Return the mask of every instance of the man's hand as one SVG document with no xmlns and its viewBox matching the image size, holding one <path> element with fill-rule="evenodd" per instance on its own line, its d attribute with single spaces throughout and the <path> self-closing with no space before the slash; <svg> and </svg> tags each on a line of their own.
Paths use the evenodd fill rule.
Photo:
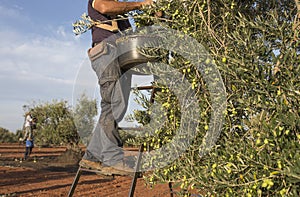
<svg viewBox="0 0 300 197">
<path fill-rule="evenodd" d="M 144 6 L 146 5 L 150 5 L 154 3 L 153 0 L 146 0 L 142 2 Z"/>
</svg>

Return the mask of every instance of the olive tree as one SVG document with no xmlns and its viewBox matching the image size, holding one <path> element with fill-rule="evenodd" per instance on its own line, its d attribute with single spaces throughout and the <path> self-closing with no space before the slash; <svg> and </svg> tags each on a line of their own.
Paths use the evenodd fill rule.
<svg viewBox="0 0 300 197">
<path fill-rule="evenodd" d="M 224 115 L 225 121 L 221 135 L 215 147 L 205 156 L 198 155 L 204 133 L 208 130 L 211 110 L 209 92 L 205 81 L 194 65 L 175 54 L 175 60 L 168 64 L 175 68 L 184 75 L 196 91 L 201 111 L 197 129 L 197 135 L 189 149 L 170 165 L 162 168 L 158 168 L 144 177 L 151 185 L 160 182 L 171 182 L 178 183 L 184 196 L 195 191 L 208 196 L 299 196 L 300 186 L 300 91 L 299 25 L 299 15 L 295 1 L 289 0 L 276 1 L 202 0 L 187 1 L 181 0 L 170 1 L 161 0 L 151 9 L 144 11 L 144 16 L 137 18 L 140 26 L 152 24 L 160 24 L 181 31 L 195 39 L 207 49 L 220 72 L 227 91 L 227 109 Z M 166 118 L 160 124 L 159 129 L 138 140 L 138 138 L 132 139 L 130 143 L 145 143 L 148 150 L 155 150 L 169 143 L 180 125 L 180 109 L 177 98 L 167 87 L 155 84 L 163 90 L 158 92 L 154 101 L 162 105 L 163 114 Z M 151 17 L 158 11 L 164 11 L 164 18 Z M 155 113 L 149 107 L 147 115 Z M 143 165 L 152 165 L 150 161 Z"/>
<path fill-rule="evenodd" d="M 76 149 L 78 148 L 79 138 L 76 127 L 74 123 L 73 116 L 72 112 L 66 101 L 54 101 L 50 103 L 49 102 L 41 103 L 33 103 L 32 105 L 28 106 L 31 110 L 31 115 L 37 119 L 37 128 L 34 134 L 35 136 L 35 143 L 38 145 L 47 145 L 45 146 L 54 145 L 66 145 L 71 149 L 75 148 Z"/>
<path fill-rule="evenodd" d="M 190 137 L 190 131 L 195 133 L 188 148 L 173 161 L 167 165 L 159 166 L 143 176 L 151 185 L 160 182 L 173 182 L 181 188 L 179 193 L 187 196 L 191 193 L 198 193 L 209 196 L 299 196 L 300 186 L 300 97 L 299 18 L 299 1 L 287 0 L 272 1 L 258 0 L 243 1 L 239 0 L 159 0 L 153 5 L 143 10 L 143 14 L 135 17 L 138 26 L 160 25 L 171 29 L 180 31 L 196 40 L 208 51 L 210 57 L 203 61 L 204 64 L 214 64 L 222 77 L 214 80 L 222 80 L 226 89 L 226 100 L 227 108 L 223 115 L 225 120 L 220 137 L 213 148 L 206 154 L 200 154 L 204 137 L 210 129 L 211 114 L 213 113 L 212 102 L 212 97 L 214 90 L 210 89 L 205 79 L 206 70 L 199 72 L 195 64 L 181 56 L 179 51 L 175 52 L 162 49 L 141 52 L 147 55 L 157 56 L 160 61 L 177 70 L 187 80 L 194 91 L 198 106 L 196 111 L 199 117 L 196 121 L 197 127 L 189 128 L 194 125 L 184 124 L 186 131 L 181 133 L 176 145 L 173 140 L 183 123 L 181 106 L 182 98 L 176 97 L 176 93 L 167 85 L 167 80 L 161 79 L 153 84 L 157 89 L 153 105 L 142 96 L 139 101 L 148 110 L 132 114 L 138 122 L 142 123 L 147 127 L 143 132 L 137 132 L 134 138 L 128 139 L 126 143 L 143 144 L 146 151 L 159 150 L 163 147 L 169 146 L 179 150 L 181 146 L 185 146 L 186 138 Z M 84 32 L 94 24 L 85 16 L 89 24 L 82 21 L 74 24 L 76 34 Z M 151 168 L 157 160 L 163 160 L 163 151 L 162 153 L 143 162 L 141 166 Z M 155 74 L 165 72 L 166 68 L 157 69 Z M 174 47 L 181 44 L 172 40 Z M 148 72 L 153 67 L 150 62 Z M 152 106 L 159 103 L 160 108 Z"/>
<path fill-rule="evenodd" d="M 83 143 L 86 144 L 89 142 L 91 135 L 94 129 L 95 123 L 95 117 L 97 114 L 97 103 L 95 99 L 89 99 L 86 94 L 82 94 L 77 103 L 73 112 L 74 114 L 74 119 L 77 130 Z"/>
</svg>

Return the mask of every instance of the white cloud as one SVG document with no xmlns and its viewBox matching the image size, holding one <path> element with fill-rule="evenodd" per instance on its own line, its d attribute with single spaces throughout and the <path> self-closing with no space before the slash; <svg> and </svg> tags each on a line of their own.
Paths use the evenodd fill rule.
<svg viewBox="0 0 300 197">
<path fill-rule="evenodd" d="M 87 58 L 86 52 L 89 44 L 85 41 L 70 34 L 66 33 L 64 27 L 60 26 L 53 29 L 54 34 L 44 35 L 19 31 L 13 28 L 0 29 L 0 92 L 0 108 L 1 112 L 0 119 L 0 127 L 4 127 L 14 132 L 23 124 L 18 121 L 23 121 L 21 111 L 23 105 L 33 100 L 50 101 L 54 99 L 58 99 L 71 100 L 72 96 L 73 86 L 76 75 L 82 61 Z M 13 10 L 9 10 L 9 14 L 13 15 Z"/>
<path fill-rule="evenodd" d="M 0 126 L 4 128 L 8 129 L 12 131 L 16 131 L 18 129 L 22 129 L 23 122 L 24 120 L 22 106 L 24 104 L 23 101 L 15 101 L 17 100 L 11 101 L 7 100 L 5 101 L 1 101 L 0 110 L 1 108 L 0 119 Z"/>
<path fill-rule="evenodd" d="M 60 36 L 65 37 L 67 36 L 67 34 L 65 30 L 65 27 L 63 26 L 59 26 L 56 32 L 56 34 Z"/>
<path fill-rule="evenodd" d="M 5 6 L 0 4 L 0 21 L 1 31 L 5 31 L 5 30 L 9 31 L 13 29 L 13 30 L 24 29 L 22 30 L 32 29 L 34 28 L 34 24 L 32 20 L 25 14 L 24 15 L 23 10 L 22 8 L 15 5 L 16 6 L 13 5 L 10 7 Z"/>
<path fill-rule="evenodd" d="M 75 40 L 58 40 L 54 38 L 50 38 L 39 36 L 29 39 L 25 37 L 22 40 L 22 36 L 14 33 L 14 40 L 9 36 L 3 36 L 3 32 L 0 32 L 0 42 L 5 44 L 0 46 L 0 71 L 1 69 L 0 80 L 4 78 L 15 81 L 19 80 L 30 81 L 37 81 L 46 80 L 59 82 L 63 84 L 70 84 L 76 75 L 76 71 L 79 67 L 79 65 L 86 56 L 86 51 L 84 47 L 79 44 L 81 43 Z"/>
<path fill-rule="evenodd" d="M 28 17 L 27 17 L 23 15 L 22 15 L 20 11 L 22 10 L 22 8 L 18 6 L 14 6 L 14 8 L 5 7 L 2 5 L 0 5 L 0 17 L 5 19 L 8 18 L 21 20 L 28 19 Z"/>
</svg>

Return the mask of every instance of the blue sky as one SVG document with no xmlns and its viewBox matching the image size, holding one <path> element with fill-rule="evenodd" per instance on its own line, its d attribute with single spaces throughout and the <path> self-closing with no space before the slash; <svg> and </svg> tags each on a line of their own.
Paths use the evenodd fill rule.
<svg viewBox="0 0 300 197">
<path fill-rule="evenodd" d="M 22 128 L 24 117 L 23 105 L 27 105 L 33 102 L 43 102 L 63 99 L 72 103 L 74 84 L 78 83 L 78 71 L 85 67 L 86 74 L 91 72 L 86 52 L 90 45 L 90 32 L 86 33 L 80 36 L 75 36 L 72 31 L 72 23 L 79 19 L 82 14 L 86 11 L 86 1 L 82 0 L 53 0 L 49 1 L 33 0 L 1 0 L 0 5 L 0 89 L 0 108 L 1 112 L 0 117 L 0 126 L 14 132 L 18 129 Z M 89 85 L 94 84 L 94 75 L 90 75 Z"/>
<path fill-rule="evenodd" d="M 71 106 L 75 106 L 78 97 L 84 92 L 89 96 L 99 100 L 99 91 L 96 76 L 90 67 L 90 63 L 87 57 L 87 51 L 90 47 L 91 43 L 91 38 L 90 31 L 77 37 L 73 33 L 72 23 L 79 19 L 83 13 L 87 12 L 87 0 L 53 0 L 49 1 L 45 0 L 1 0 L 0 5 L 0 89 L 0 126 L 14 132 L 18 129 L 22 129 L 24 118 L 23 105 L 29 105 L 35 102 L 40 103 L 51 102 L 54 100 L 67 100 Z M 140 82 L 133 82 L 132 84 L 140 83 L 146 79 L 136 79 Z"/>
</svg>

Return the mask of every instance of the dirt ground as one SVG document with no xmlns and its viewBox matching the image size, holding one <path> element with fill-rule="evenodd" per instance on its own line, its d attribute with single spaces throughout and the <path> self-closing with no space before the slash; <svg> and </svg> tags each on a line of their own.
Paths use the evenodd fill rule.
<svg viewBox="0 0 300 197">
<path fill-rule="evenodd" d="M 23 159 L 25 148 L 23 144 L 0 144 L 0 197 L 17 196 L 21 196 L 54 197 L 59 196 L 63 197 L 68 195 L 69 190 L 75 177 L 78 166 L 78 162 L 81 158 L 80 154 L 76 155 L 68 153 L 66 147 L 43 148 L 39 147 L 35 147 L 29 159 L 25 161 Z M 128 196 L 132 179 L 131 177 L 103 177 L 90 172 L 83 172 L 80 178 L 73 196 L 76 197 L 91 197 L 95 196 L 100 197 L 124 197 Z M 139 178 L 135 190 L 135 197 L 169 197 L 170 195 L 168 184 L 163 184 L 157 185 L 153 188 L 149 188 L 141 178 Z M 176 196 L 175 192 L 173 195 Z"/>
</svg>

